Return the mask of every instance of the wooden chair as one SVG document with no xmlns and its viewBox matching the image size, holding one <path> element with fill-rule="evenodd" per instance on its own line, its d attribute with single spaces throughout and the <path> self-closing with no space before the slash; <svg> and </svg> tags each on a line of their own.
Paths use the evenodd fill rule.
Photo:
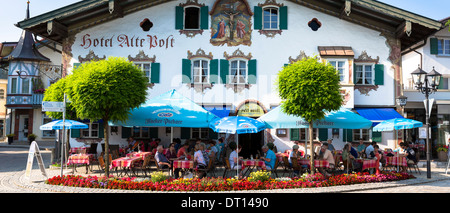
<svg viewBox="0 0 450 213">
<path fill-rule="evenodd" d="M 225 178 L 228 171 L 231 171 L 231 167 L 230 164 L 229 159 L 225 158 L 224 169 L 223 178 Z"/>
<path fill-rule="evenodd" d="M 293 177 L 293 169 L 290 164 L 288 158 L 289 157 L 283 156 L 283 162 L 284 168 L 283 175 L 287 172 L 289 176 L 289 177 Z"/>
<path fill-rule="evenodd" d="M 278 172 L 277 172 L 279 165 L 279 161 L 277 156 L 274 167 L 272 170 L 272 173 L 276 176 L 274 177 L 278 177 Z"/>
<path fill-rule="evenodd" d="M 420 159 L 420 155 L 418 154 L 418 150 L 417 148 L 413 148 L 414 151 L 416 155 L 416 162 L 412 163 L 408 162 L 407 165 L 410 171 L 412 171 L 411 167 L 412 168 L 414 168 L 416 172 L 419 172 L 417 173 L 421 174 L 418 165 L 417 165 Z"/>
<path fill-rule="evenodd" d="M 301 175 L 303 173 L 301 165 L 298 163 L 298 159 L 296 158 L 291 158 L 292 165 L 291 169 L 292 167 L 293 174 L 297 174 L 296 173 L 299 175 Z"/>
<path fill-rule="evenodd" d="M 154 163 L 155 161 L 156 170 L 158 171 L 165 172 L 169 172 L 169 175 L 171 175 L 171 171 L 172 169 L 168 167 L 166 168 L 162 168 L 159 164 L 157 160 L 155 158 Z"/>
<path fill-rule="evenodd" d="M 197 171 L 201 172 L 205 172 L 207 177 L 208 173 L 212 173 L 213 175 L 214 176 L 215 176 L 214 169 L 215 169 L 214 165 L 215 161 L 215 158 L 213 157 L 211 157 L 209 161 L 208 166 L 204 169 L 197 169 Z"/>
<path fill-rule="evenodd" d="M 134 166 L 130 169 L 132 169 L 134 175 L 138 174 L 134 171 L 139 170 L 144 174 L 144 177 L 147 177 L 147 170 L 149 170 L 149 167 L 151 158 L 150 156 L 146 156 L 143 161 L 144 162 L 141 162 L 137 164 L 133 165 Z"/>
</svg>

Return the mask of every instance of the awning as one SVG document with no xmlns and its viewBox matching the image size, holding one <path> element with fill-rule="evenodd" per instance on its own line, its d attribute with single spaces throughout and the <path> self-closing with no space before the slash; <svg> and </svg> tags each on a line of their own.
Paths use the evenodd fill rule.
<svg viewBox="0 0 450 213">
<path fill-rule="evenodd" d="M 230 110 L 225 107 L 204 107 L 204 109 L 212 113 L 218 117 L 221 118 L 229 116 Z"/>
<path fill-rule="evenodd" d="M 393 108 L 355 108 L 355 109 L 358 113 L 360 115 L 369 120 L 373 122 L 371 126 L 375 126 L 381 122 L 387 120 L 397 118 L 404 118 Z"/>
</svg>

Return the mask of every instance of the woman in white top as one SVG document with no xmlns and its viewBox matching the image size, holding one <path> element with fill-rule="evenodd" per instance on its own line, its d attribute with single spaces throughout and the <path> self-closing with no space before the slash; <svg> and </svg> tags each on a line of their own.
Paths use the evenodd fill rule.
<svg viewBox="0 0 450 213">
<path fill-rule="evenodd" d="M 196 152 L 194 154 L 194 162 L 197 163 L 197 166 L 205 166 L 207 165 L 203 156 L 202 150 L 205 149 L 203 148 L 205 147 L 200 144 L 196 144 L 195 146 Z"/>
<path fill-rule="evenodd" d="M 236 145 L 233 141 L 231 144 L 230 142 L 230 147 L 233 151 L 230 153 L 229 160 L 230 165 L 231 169 L 241 169 L 241 165 L 237 165 L 238 159 L 238 158 L 241 159 L 243 158 L 238 156 L 238 155 L 242 148 L 240 144 L 239 147 L 236 147 Z"/>
</svg>

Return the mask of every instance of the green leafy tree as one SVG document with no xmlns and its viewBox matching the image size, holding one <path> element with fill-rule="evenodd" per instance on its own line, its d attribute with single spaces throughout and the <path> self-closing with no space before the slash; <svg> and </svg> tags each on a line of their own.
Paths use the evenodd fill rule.
<svg viewBox="0 0 450 213">
<path fill-rule="evenodd" d="M 128 119 L 131 109 L 139 107 L 146 99 L 148 81 L 143 72 L 132 63 L 123 58 L 113 57 L 108 57 L 108 59 L 83 64 L 74 70 L 72 75 L 66 83 L 65 88 L 72 106 L 76 114 L 76 117 L 80 119 L 88 119 L 92 121 L 102 120 L 104 125 L 105 145 L 105 175 L 109 176 L 109 152 L 109 121 L 115 122 L 120 121 L 124 122 Z"/>
<path fill-rule="evenodd" d="M 314 165 L 313 160 L 314 156 L 313 149 L 313 121 L 323 119 L 327 111 L 337 110 L 341 107 L 343 99 L 340 93 L 340 80 L 338 72 L 332 65 L 319 62 L 315 56 L 311 58 L 307 58 L 285 67 L 278 73 L 277 82 L 278 91 L 282 101 L 281 105 L 282 111 L 288 114 L 304 118 L 309 124 L 309 136 L 311 159 L 311 171 L 314 172 Z"/>
</svg>

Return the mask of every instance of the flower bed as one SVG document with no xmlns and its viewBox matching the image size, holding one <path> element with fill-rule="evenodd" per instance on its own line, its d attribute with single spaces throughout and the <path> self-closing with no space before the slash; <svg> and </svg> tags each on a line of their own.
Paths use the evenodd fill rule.
<svg viewBox="0 0 450 213">
<path fill-rule="evenodd" d="M 266 181 L 257 180 L 253 177 L 241 179 L 229 178 L 206 178 L 200 179 L 196 178 L 188 179 L 174 179 L 170 178 L 161 181 L 155 182 L 150 179 L 136 178 L 120 178 L 114 177 L 106 178 L 106 177 L 71 175 L 57 176 L 47 179 L 46 184 L 66 186 L 79 187 L 110 189 L 135 190 L 168 191 L 228 191 L 251 190 L 284 189 L 322 187 L 364 183 L 393 181 L 409 179 L 415 177 L 407 173 L 384 172 L 377 175 L 371 175 L 367 173 L 360 173 L 336 175 L 326 178 L 319 173 L 312 175 L 305 175 L 299 178 L 270 178 Z"/>
</svg>

